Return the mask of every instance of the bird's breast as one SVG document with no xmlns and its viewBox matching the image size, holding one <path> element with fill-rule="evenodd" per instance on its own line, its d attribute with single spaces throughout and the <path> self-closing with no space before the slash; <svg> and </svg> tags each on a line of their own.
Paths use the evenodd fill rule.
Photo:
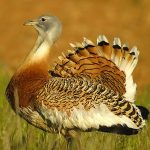
<svg viewBox="0 0 150 150">
<path fill-rule="evenodd" d="M 37 91 L 42 87 L 44 86 L 44 85 L 47 81 L 49 77 L 47 72 L 41 69 L 40 71 L 40 65 L 38 70 L 37 66 L 33 66 L 35 67 L 25 69 L 25 70 L 18 72 L 14 75 L 10 81 L 10 82 L 7 87 L 6 92 L 6 96 L 13 109 L 17 108 L 18 107 L 27 107 L 35 99 Z"/>
</svg>

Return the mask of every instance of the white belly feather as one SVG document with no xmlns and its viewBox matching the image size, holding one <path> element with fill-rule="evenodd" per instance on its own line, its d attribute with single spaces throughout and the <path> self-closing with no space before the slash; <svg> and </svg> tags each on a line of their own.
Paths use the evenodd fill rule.
<svg viewBox="0 0 150 150">
<path fill-rule="evenodd" d="M 73 108 L 75 109 L 72 111 L 70 116 L 68 116 L 66 112 L 62 112 L 57 110 L 58 109 L 53 110 L 47 109 L 46 106 L 43 106 L 42 110 L 43 114 L 47 120 L 48 120 L 53 124 L 60 127 L 61 128 L 79 128 L 82 130 L 86 130 L 91 128 L 96 129 L 100 128 L 98 127 L 100 126 L 104 126 L 111 127 L 111 126 L 120 124 L 121 125 L 126 125 L 130 128 L 138 129 L 139 127 L 135 126 L 137 125 L 130 120 L 132 119 L 130 119 L 124 115 L 122 115 L 118 116 L 114 114 L 107 108 L 105 104 L 100 104 L 100 106 L 95 109 L 96 108 L 93 108 L 88 111 L 86 111 L 81 105 L 80 109 Z"/>
</svg>

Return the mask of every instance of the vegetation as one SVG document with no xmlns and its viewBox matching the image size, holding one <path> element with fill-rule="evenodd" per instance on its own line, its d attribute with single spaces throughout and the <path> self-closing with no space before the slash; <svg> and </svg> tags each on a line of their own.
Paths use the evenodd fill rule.
<svg viewBox="0 0 150 150">
<path fill-rule="evenodd" d="M 15 114 L 10 107 L 8 102 L 6 100 L 4 93 L 9 78 L 5 72 L 2 70 L 4 70 L 2 65 L 0 65 L 0 149 L 3 150 L 10 150 L 8 149 L 15 150 L 49 150 L 54 148 L 59 150 L 65 150 L 66 148 L 66 142 L 62 136 L 48 133 L 42 131 L 32 126 Z M 138 135 L 128 136 L 115 135 L 113 134 L 97 132 L 89 133 L 81 133 L 81 137 L 80 138 L 81 142 L 81 146 L 83 150 L 101 150 L 99 149 L 108 150 L 137 150 L 141 149 L 144 150 L 148 150 L 150 146 L 150 121 L 147 121 L 147 125 Z M 137 103 L 141 105 L 147 106 L 149 110 L 150 108 L 150 87 L 147 87 L 146 89 L 137 96 Z M 77 149 L 78 145 L 78 139 L 73 139 L 72 149 Z"/>
</svg>

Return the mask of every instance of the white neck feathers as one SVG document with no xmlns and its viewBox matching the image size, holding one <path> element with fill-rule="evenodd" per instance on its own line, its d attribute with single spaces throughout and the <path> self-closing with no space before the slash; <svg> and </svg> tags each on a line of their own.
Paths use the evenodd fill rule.
<svg viewBox="0 0 150 150">
<path fill-rule="evenodd" d="M 61 24 L 59 22 L 55 22 L 55 25 L 54 25 L 50 27 L 49 28 L 49 29 L 45 31 L 44 29 L 37 27 L 36 28 L 39 34 L 36 42 L 35 45 L 27 58 L 26 61 L 27 64 L 30 63 L 38 62 L 42 60 L 42 61 L 47 59 L 48 57 L 49 59 L 50 50 L 53 45 L 60 35 L 61 31 Z"/>
<path fill-rule="evenodd" d="M 48 41 L 44 40 L 39 46 L 38 48 L 37 46 L 37 48 L 31 59 L 33 61 L 38 61 L 42 59 L 43 59 L 49 55 L 51 46 L 52 46 L 52 43 L 48 43 Z"/>
</svg>

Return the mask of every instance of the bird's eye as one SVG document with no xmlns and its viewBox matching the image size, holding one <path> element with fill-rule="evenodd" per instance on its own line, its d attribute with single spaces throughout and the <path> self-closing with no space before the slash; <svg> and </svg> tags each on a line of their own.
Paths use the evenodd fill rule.
<svg viewBox="0 0 150 150">
<path fill-rule="evenodd" d="M 46 21 L 46 19 L 42 17 L 41 20 L 42 22 Z"/>
</svg>

